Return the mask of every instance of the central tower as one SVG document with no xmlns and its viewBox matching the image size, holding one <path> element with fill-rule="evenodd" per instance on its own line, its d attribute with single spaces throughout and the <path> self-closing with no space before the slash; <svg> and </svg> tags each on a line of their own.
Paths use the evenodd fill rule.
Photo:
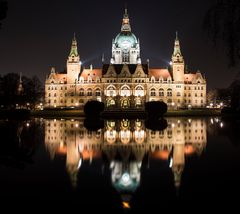
<svg viewBox="0 0 240 214">
<path fill-rule="evenodd" d="M 123 17 L 121 29 L 121 33 L 118 34 L 114 40 L 113 38 L 112 47 L 112 53 L 111 64 L 141 64 L 140 53 L 140 48 L 139 39 L 138 41 L 136 37 L 131 31 L 131 29 L 129 17 L 127 10 L 125 8 L 125 12 Z"/>
</svg>

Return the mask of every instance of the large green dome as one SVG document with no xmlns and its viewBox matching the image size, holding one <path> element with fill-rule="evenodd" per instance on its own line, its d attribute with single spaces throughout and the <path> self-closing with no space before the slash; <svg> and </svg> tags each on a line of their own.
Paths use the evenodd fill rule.
<svg viewBox="0 0 240 214">
<path fill-rule="evenodd" d="M 116 47 L 122 48 L 124 49 L 135 48 L 138 43 L 136 36 L 133 33 L 129 32 L 121 32 L 121 33 L 117 35 L 115 39 L 115 43 Z"/>
<path fill-rule="evenodd" d="M 128 172 L 126 172 L 120 177 L 122 178 L 117 179 L 113 184 L 113 185 L 118 192 L 132 192 L 132 194 L 135 190 L 136 192 L 136 190 L 139 185 L 139 180 L 138 182 L 136 178 L 131 178 Z"/>
</svg>

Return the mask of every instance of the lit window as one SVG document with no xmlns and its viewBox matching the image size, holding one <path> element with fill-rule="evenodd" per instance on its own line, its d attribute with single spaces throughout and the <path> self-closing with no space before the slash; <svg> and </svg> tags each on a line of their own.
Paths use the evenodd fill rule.
<svg viewBox="0 0 240 214">
<path fill-rule="evenodd" d="M 159 96 L 163 97 L 164 95 L 164 89 L 161 88 L 159 91 Z"/>
<path fill-rule="evenodd" d="M 84 90 L 85 89 L 81 88 L 79 94 L 79 96 L 84 96 Z"/>
<path fill-rule="evenodd" d="M 156 96 L 156 90 L 155 89 L 151 89 L 150 97 L 151 96 Z"/>
<path fill-rule="evenodd" d="M 172 89 L 168 89 L 167 92 L 167 96 L 170 97 L 172 96 Z"/>
<path fill-rule="evenodd" d="M 87 96 L 92 96 L 92 89 L 88 89 L 87 92 Z"/>
<path fill-rule="evenodd" d="M 96 96 L 101 96 L 101 93 L 100 89 L 96 89 Z"/>
</svg>

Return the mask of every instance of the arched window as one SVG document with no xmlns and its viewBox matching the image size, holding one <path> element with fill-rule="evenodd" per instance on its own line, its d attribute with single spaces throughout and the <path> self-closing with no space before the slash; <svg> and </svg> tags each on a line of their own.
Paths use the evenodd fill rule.
<svg viewBox="0 0 240 214">
<path fill-rule="evenodd" d="M 111 98 L 107 100 L 107 107 L 115 106 L 116 103 L 114 99 Z"/>
<path fill-rule="evenodd" d="M 130 87 L 126 85 L 125 85 L 121 87 L 120 94 L 122 96 L 127 96 L 127 97 L 131 95 Z"/>
<path fill-rule="evenodd" d="M 160 97 L 164 97 L 164 89 L 160 88 L 162 89 L 159 89 L 159 95 Z"/>
<path fill-rule="evenodd" d="M 82 87 L 79 92 L 79 96 L 84 96 L 84 89 Z"/>
<path fill-rule="evenodd" d="M 135 89 L 135 96 L 139 97 L 137 96 L 139 96 L 143 97 L 141 96 L 144 96 L 144 91 L 143 87 L 139 85 L 139 87 L 138 85 Z"/>
<path fill-rule="evenodd" d="M 116 88 L 112 85 L 108 86 L 108 87 L 106 91 L 106 95 L 111 97 L 116 96 Z"/>
<path fill-rule="evenodd" d="M 172 97 L 172 89 L 168 89 L 167 91 L 167 95 L 168 97 Z"/>
<path fill-rule="evenodd" d="M 181 96 L 181 93 L 179 92 L 177 92 L 177 96 Z"/>
<path fill-rule="evenodd" d="M 87 96 L 92 96 L 92 89 L 88 89 L 87 92 Z"/>
<path fill-rule="evenodd" d="M 151 89 L 150 96 L 156 96 L 156 91 L 153 87 L 153 89 Z"/>
<path fill-rule="evenodd" d="M 96 97 L 97 96 L 101 96 L 101 91 L 98 87 L 95 92 Z"/>
</svg>

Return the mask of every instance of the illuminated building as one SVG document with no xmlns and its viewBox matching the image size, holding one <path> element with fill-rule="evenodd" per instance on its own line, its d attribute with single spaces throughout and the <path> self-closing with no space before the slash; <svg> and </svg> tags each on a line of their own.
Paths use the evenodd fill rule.
<svg viewBox="0 0 240 214">
<path fill-rule="evenodd" d="M 170 67 L 165 69 L 157 68 L 150 68 L 149 63 L 143 64 L 141 59 L 140 50 L 140 41 L 132 32 L 128 14 L 126 9 L 123 19 L 121 31 L 112 42 L 112 56 L 109 64 L 103 64 L 102 68 L 95 69 L 91 65 L 89 69 L 83 67 L 81 63 L 77 47 L 77 41 L 74 35 L 72 42 L 71 50 L 67 62 L 67 73 L 57 73 L 53 67 L 45 83 L 45 107 L 53 108 L 54 107 L 80 107 L 90 100 L 97 100 L 105 103 L 106 108 L 115 108 L 122 109 L 137 108 L 142 109 L 145 102 L 152 101 L 163 101 L 168 104 L 169 108 L 197 108 L 206 106 L 206 81 L 199 70 L 192 73 L 186 70 L 184 58 L 181 52 L 179 39 L 177 34 L 174 44 L 174 49 L 171 60 Z"/>
</svg>

